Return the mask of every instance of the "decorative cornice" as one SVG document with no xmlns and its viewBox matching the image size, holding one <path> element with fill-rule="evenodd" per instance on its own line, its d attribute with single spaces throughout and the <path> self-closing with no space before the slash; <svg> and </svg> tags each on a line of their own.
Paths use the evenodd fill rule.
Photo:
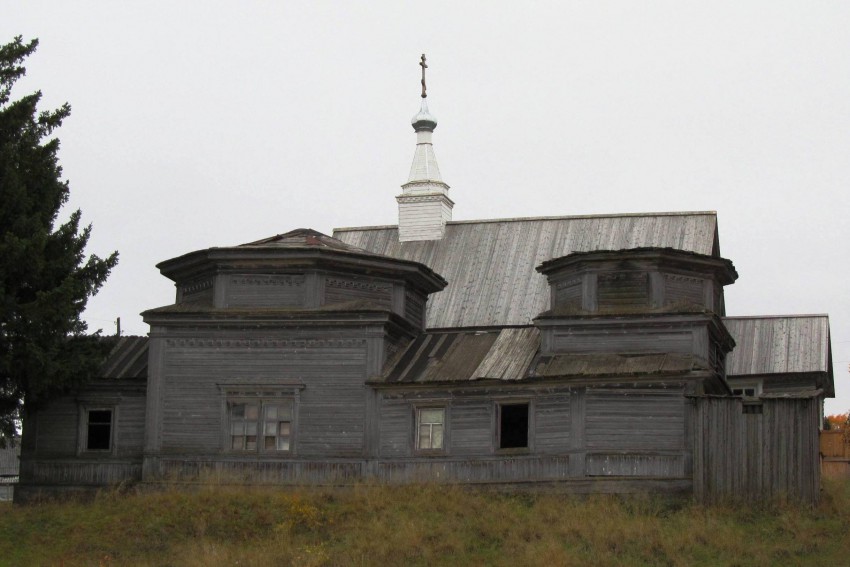
<svg viewBox="0 0 850 567">
<path fill-rule="evenodd" d="M 215 339 L 193 338 L 169 338 L 165 340 L 165 347 L 234 348 L 320 348 L 324 347 L 335 348 L 352 348 L 366 346 L 366 339 Z"/>
<path fill-rule="evenodd" d="M 336 278 L 328 278 L 326 281 L 326 286 L 329 287 L 345 289 L 354 289 L 364 291 L 379 292 L 386 293 L 390 292 L 392 288 L 391 284 L 379 282 L 374 282 L 360 281 Z"/>
<path fill-rule="evenodd" d="M 197 281 L 181 286 L 181 293 L 184 295 L 188 295 L 204 291 L 213 287 L 213 281 L 214 280 L 210 279 L 203 280 Z"/>
<path fill-rule="evenodd" d="M 235 285 L 254 286 L 298 287 L 304 286 L 305 281 L 305 277 L 300 275 L 253 275 L 251 276 L 235 276 L 231 277 L 230 283 Z"/>
</svg>

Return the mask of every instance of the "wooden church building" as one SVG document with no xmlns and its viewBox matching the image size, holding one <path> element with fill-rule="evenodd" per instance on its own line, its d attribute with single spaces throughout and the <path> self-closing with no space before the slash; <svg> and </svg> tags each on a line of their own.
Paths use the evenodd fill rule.
<svg viewBox="0 0 850 567">
<path fill-rule="evenodd" d="M 156 482 L 167 479 L 278 484 L 345 484 L 360 481 L 551 485 L 565 491 L 631 492 L 638 490 L 690 492 L 700 500 L 786 498 L 815 502 L 819 491 L 818 433 L 824 398 L 834 396 L 828 319 L 825 315 L 728 317 L 723 290 L 738 278 L 732 262 L 721 257 L 715 212 L 693 212 L 452 221 L 449 186 L 442 181 L 431 141 L 437 120 L 430 114 L 423 91 L 421 109 L 411 121 L 418 140 L 409 178 L 398 197 L 399 225 L 336 229 L 331 236 L 303 228 L 244 245 L 197 250 L 157 265 L 176 287 L 175 303 L 143 312 L 149 337 L 117 337 L 100 379 L 25 416 L 17 497 L 24 499 L 39 491 L 70 491 L 124 482 Z"/>
</svg>

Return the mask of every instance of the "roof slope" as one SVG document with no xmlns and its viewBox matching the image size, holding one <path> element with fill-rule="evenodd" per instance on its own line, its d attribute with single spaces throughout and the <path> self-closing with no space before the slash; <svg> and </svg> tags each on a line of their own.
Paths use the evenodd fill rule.
<svg viewBox="0 0 850 567">
<path fill-rule="evenodd" d="M 110 352 L 100 370 L 100 377 L 112 379 L 146 378 L 148 365 L 148 337 L 134 336 L 123 336 L 119 338 L 109 337 L 103 339 L 114 343 Z"/>
<path fill-rule="evenodd" d="M 725 317 L 724 323 L 737 344 L 727 357 L 726 368 L 728 376 L 762 375 L 767 374 L 821 372 L 831 373 L 829 334 L 829 321 L 827 315 L 795 315 L 789 316 L 745 317 Z"/>
<path fill-rule="evenodd" d="M 334 237 L 348 244 L 379 254 L 422 262 L 449 281 L 447 288 L 430 296 L 427 311 L 427 328 L 483 326 L 528 325 L 535 316 L 549 308 L 549 293 L 546 278 L 534 270 L 542 262 L 576 252 L 652 247 L 669 248 L 709 255 L 718 255 L 716 232 L 716 214 L 712 212 L 656 213 L 598 216 L 555 217 L 448 222 L 443 240 L 399 243 L 397 226 L 349 228 L 334 229 Z"/>
<path fill-rule="evenodd" d="M 415 338 L 395 361 L 390 361 L 386 374 L 372 382 L 395 383 L 462 382 L 483 379 L 506 380 L 521 380 L 527 377 L 529 366 L 539 347 L 539 331 L 534 327 L 506 328 L 500 330 L 426 333 Z"/>
</svg>

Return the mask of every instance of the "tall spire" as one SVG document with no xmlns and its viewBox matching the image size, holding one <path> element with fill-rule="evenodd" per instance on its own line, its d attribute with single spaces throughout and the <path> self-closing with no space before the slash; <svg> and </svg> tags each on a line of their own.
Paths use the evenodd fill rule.
<svg viewBox="0 0 850 567">
<path fill-rule="evenodd" d="M 437 125 L 437 119 L 428 111 L 425 72 L 428 67 L 424 53 L 418 63 L 422 68 L 422 87 L 420 111 L 412 118 L 411 123 L 417 135 L 417 142 L 413 161 L 407 183 L 402 185 L 403 193 L 396 197 L 399 207 L 399 238 L 400 242 L 420 240 L 437 240 L 443 238 L 446 222 L 451 220 L 451 211 L 454 204 L 448 196 L 449 186 L 442 181 L 432 143 L 432 134 Z"/>
</svg>

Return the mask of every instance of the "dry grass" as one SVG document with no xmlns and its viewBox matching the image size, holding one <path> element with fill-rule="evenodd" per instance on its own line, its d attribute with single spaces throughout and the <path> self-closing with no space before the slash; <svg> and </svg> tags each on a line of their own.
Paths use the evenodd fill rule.
<svg viewBox="0 0 850 567">
<path fill-rule="evenodd" d="M 191 490 L 173 488 L 151 493 L 104 491 L 91 503 L 45 502 L 28 506 L 0 505 L 0 565 L 147 565 L 151 566 L 286 565 L 508 565 L 786 565 L 845 564 L 850 554 L 850 483 L 826 483 L 821 504 L 815 510 L 787 505 L 764 507 L 703 507 L 687 501 L 645 496 L 622 497 L 597 495 L 583 498 L 550 494 L 501 494 L 435 485 L 390 487 L 364 485 L 342 490 L 282 490 L 209 486 Z"/>
</svg>

